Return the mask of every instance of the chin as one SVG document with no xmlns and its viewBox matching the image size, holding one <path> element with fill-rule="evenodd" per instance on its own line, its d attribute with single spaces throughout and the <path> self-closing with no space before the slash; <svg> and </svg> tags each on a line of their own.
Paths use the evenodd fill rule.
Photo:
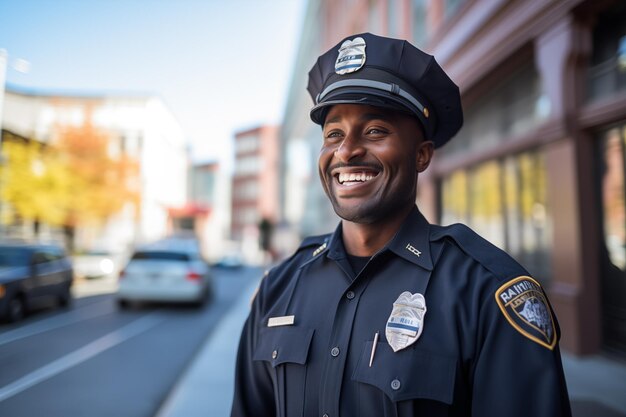
<svg viewBox="0 0 626 417">
<path fill-rule="evenodd" d="M 377 210 L 361 206 L 355 207 L 347 207 L 337 204 L 333 204 L 333 208 L 336 214 L 342 219 L 350 222 L 362 224 L 370 224 L 375 223 L 385 217 L 384 211 Z M 380 215 L 382 212 L 383 216 Z"/>
<path fill-rule="evenodd" d="M 331 198 L 331 203 L 336 214 L 342 219 L 353 223 L 364 224 L 373 224 L 390 220 L 406 214 L 415 204 L 415 199 L 387 200 L 382 201 L 373 199 L 359 204 L 349 205 L 343 204 L 335 198 Z"/>
</svg>

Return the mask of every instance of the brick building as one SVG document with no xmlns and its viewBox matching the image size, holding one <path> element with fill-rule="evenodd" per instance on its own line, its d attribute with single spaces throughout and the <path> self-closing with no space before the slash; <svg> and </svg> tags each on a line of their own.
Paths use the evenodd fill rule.
<svg viewBox="0 0 626 417">
<path fill-rule="evenodd" d="M 364 31 L 407 39 L 434 56 L 461 89 L 465 115 L 464 127 L 456 138 L 436 153 L 433 164 L 419 182 L 418 205 L 431 222 L 446 224 L 462 221 L 514 256 L 545 285 L 562 326 L 562 348 L 579 355 L 608 350 L 626 354 L 626 150 L 626 3 L 620 1 L 562 0 L 558 1 L 532 0 L 354 0 L 350 1 L 310 0 L 280 140 L 287 151 L 297 145 L 309 157 L 311 169 L 300 177 L 300 186 L 307 190 L 306 196 L 291 194 L 292 185 L 284 187 L 280 197 L 287 220 L 304 235 L 332 231 L 337 219 L 326 202 L 315 172 L 321 130 L 306 119 L 312 102 L 305 92 L 306 74 L 317 56 L 347 35 Z M 297 165 L 287 160 L 282 167 L 285 177 L 290 179 Z"/>
</svg>

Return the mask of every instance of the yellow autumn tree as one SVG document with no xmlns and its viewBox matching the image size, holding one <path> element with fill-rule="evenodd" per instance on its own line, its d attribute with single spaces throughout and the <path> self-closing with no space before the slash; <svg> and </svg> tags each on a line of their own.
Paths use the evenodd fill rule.
<svg viewBox="0 0 626 417">
<path fill-rule="evenodd" d="M 71 193 L 71 173 L 58 159 L 55 153 L 48 147 L 38 142 L 32 141 L 9 141 L 5 140 L 2 145 L 3 163 L 0 167 L 0 198 L 3 206 L 1 222 L 5 224 L 11 223 L 18 218 L 43 222 L 53 225 L 63 225 L 66 220 L 69 201 L 65 198 Z"/>
<path fill-rule="evenodd" d="M 66 220 L 66 224 L 72 227 L 89 223 L 101 223 L 114 214 L 119 212 L 128 201 L 138 204 L 139 196 L 139 167 L 137 161 L 120 151 L 119 147 L 106 132 L 96 127 L 89 121 L 78 127 L 67 126 L 58 128 L 55 143 L 55 147 L 60 159 L 72 174 L 71 183 L 72 192 L 68 196 L 68 208 Z"/>
</svg>

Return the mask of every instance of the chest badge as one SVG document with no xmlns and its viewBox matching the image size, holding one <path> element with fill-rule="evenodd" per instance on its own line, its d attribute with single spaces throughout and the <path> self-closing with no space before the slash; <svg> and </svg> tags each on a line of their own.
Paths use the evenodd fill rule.
<svg viewBox="0 0 626 417">
<path fill-rule="evenodd" d="M 390 346 L 396 352 L 409 346 L 415 342 L 420 336 L 423 330 L 424 318 L 427 310 L 424 296 L 420 293 L 412 294 L 408 291 L 404 291 L 393 304 L 393 309 L 388 319 L 386 326 L 385 335 Z"/>
</svg>

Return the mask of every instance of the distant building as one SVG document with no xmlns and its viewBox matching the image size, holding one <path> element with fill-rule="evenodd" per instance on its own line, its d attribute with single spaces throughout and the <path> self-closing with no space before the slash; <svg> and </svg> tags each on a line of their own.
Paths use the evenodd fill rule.
<svg viewBox="0 0 626 417">
<path fill-rule="evenodd" d="M 58 126 L 82 126 L 90 116 L 92 124 L 110 136 L 109 152 L 114 153 L 123 152 L 136 158 L 140 166 L 140 198 L 137 205 L 129 204 L 118 214 L 111 217 L 102 229 L 84 228 L 77 230 L 76 242 L 78 247 L 94 247 L 110 249 L 124 249 L 134 244 L 154 240 L 164 236 L 168 233 L 168 209 L 184 206 L 186 199 L 186 184 L 188 160 L 185 139 L 181 128 L 174 116 L 159 97 L 142 95 L 78 94 L 54 93 L 10 87 L 5 91 L 2 130 L 14 135 L 45 143 L 53 143 Z"/>
<path fill-rule="evenodd" d="M 279 204 L 278 200 L 279 186 L 279 169 L 278 126 L 262 126 L 235 134 L 235 151 L 234 172 L 232 182 L 232 206 L 231 235 L 233 239 L 242 242 L 245 248 L 257 246 L 259 238 L 259 225 L 264 221 L 274 226 L 279 218 Z"/>
<path fill-rule="evenodd" d="M 182 207 L 178 207 L 170 209 L 170 215 L 172 223 L 172 234 L 190 234 L 198 238 L 202 251 L 206 258 L 215 261 L 228 252 L 230 202 L 229 193 L 230 185 L 226 180 L 226 174 L 221 168 L 219 163 L 215 161 L 192 164 L 190 168 L 188 187 L 188 203 Z"/>
<path fill-rule="evenodd" d="M 559 318 L 562 331 L 562 346 L 571 353 L 590 354 L 606 348 L 626 354 L 626 61 L 626 3 L 622 1 L 573 0 L 569 1 L 517 0 L 474 1 L 464 0 L 356 0 L 349 2 L 309 0 L 281 133 L 281 146 L 288 156 L 282 166 L 281 202 L 285 220 L 303 235 L 332 231 L 337 221 L 318 183 L 316 169 L 321 130 L 307 119 L 312 103 L 305 90 L 306 74 L 317 56 L 351 33 L 368 32 L 407 39 L 431 54 L 460 86 L 465 113 L 465 124 L 457 137 L 436 153 L 432 166 L 419 180 L 418 204 L 430 221 L 445 224 L 463 221 L 522 262 L 545 286 Z M 308 155 L 309 162 L 292 157 Z"/>
</svg>

